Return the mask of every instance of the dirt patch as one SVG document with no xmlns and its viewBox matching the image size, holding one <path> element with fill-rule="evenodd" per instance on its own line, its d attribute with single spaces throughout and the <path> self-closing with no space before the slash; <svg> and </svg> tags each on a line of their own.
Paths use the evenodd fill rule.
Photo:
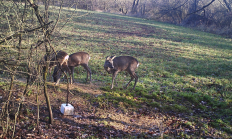
<svg viewBox="0 0 232 139">
<path fill-rule="evenodd" d="M 87 84 L 75 83 L 70 85 L 70 89 L 73 95 L 69 95 L 69 101 L 74 107 L 74 116 L 65 116 L 60 112 L 60 108 L 61 104 L 66 102 L 66 97 L 67 93 L 66 89 L 67 85 L 65 84 L 61 84 L 58 86 L 53 86 L 53 83 L 49 83 L 48 89 L 49 95 L 51 102 L 54 120 L 54 124 L 49 126 L 48 121 L 48 112 L 45 101 L 43 93 L 39 93 L 40 111 L 40 121 L 39 128 L 37 128 L 36 123 L 36 108 L 37 110 L 36 101 L 36 95 L 32 93 L 30 96 L 26 97 L 23 108 L 22 112 L 18 118 L 18 122 L 16 125 L 15 138 L 58 138 L 78 138 L 76 137 L 86 138 L 91 136 L 102 137 L 114 137 L 137 136 L 143 136 L 142 132 L 143 133 L 150 132 L 157 124 L 157 120 L 149 115 L 142 115 L 141 113 L 135 112 L 130 113 L 122 110 L 118 108 L 112 107 L 112 105 L 104 106 L 99 106 L 99 104 L 92 104 L 89 99 L 93 99 L 105 92 L 99 90 L 99 86 L 95 84 Z M 14 97 L 18 98 L 21 92 L 17 92 Z M 83 96 L 88 95 L 87 99 Z M 12 120 L 14 119 L 14 115 L 12 115 Z M 2 94 L 5 93 L 1 89 Z"/>
<path fill-rule="evenodd" d="M 54 121 L 52 125 L 48 124 L 49 116 L 44 95 L 41 91 L 38 96 L 40 107 L 39 112 L 40 118 L 38 127 L 36 123 L 37 117 L 36 95 L 35 91 L 25 98 L 24 106 L 19 117 L 17 119 L 14 138 L 89 138 L 93 137 L 100 138 L 108 138 L 112 137 L 117 138 L 155 138 L 163 136 L 176 137 L 180 137 L 183 132 L 191 136 L 191 135 L 196 136 L 196 134 L 199 129 L 187 124 L 189 119 L 184 118 L 180 118 L 185 116 L 184 115 L 171 113 L 162 113 L 159 109 L 148 106 L 144 104 L 139 108 L 128 108 L 118 107 L 112 104 L 105 102 L 101 102 L 105 104 L 103 105 L 98 102 L 94 102 L 93 100 L 98 98 L 99 95 L 104 95 L 104 91 L 99 89 L 99 83 L 86 84 L 76 83 L 70 85 L 70 90 L 73 94 L 72 96 L 70 93 L 68 102 L 74 106 L 74 115 L 70 116 L 64 116 L 60 111 L 60 107 L 62 103 L 66 103 L 67 89 L 67 84 L 61 84 L 58 86 L 54 86 L 54 83 L 48 83 L 48 90 L 53 113 Z M 14 93 L 10 107 L 16 106 L 20 100 L 19 96 L 22 92 L 17 85 Z M 15 120 L 13 110 L 10 115 L 12 122 Z M 1 89 L 2 96 L 6 96 L 7 92 Z M 12 137 L 12 132 L 11 130 L 7 136 L 8 137 Z M 3 129 L 0 125 L 0 132 L 2 133 Z M 213 133 L 215 129 L 208 129 Z M 7 97 L 1 99 L 2 102 Z"/>
</svg>

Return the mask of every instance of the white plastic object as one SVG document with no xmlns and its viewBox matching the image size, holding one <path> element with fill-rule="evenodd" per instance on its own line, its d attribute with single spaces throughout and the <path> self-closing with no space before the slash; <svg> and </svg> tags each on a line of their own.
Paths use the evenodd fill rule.
<svg viewBox="0 0 232 139">
<path fill-rule="evenodd" d="M 73 115 L 74 113 L 74 107 L 70 104 L 66 105 L 66 103 L 62 104 L 61 105 L 61 109 L 60 110 L 63 115 Z"/>
</svg>

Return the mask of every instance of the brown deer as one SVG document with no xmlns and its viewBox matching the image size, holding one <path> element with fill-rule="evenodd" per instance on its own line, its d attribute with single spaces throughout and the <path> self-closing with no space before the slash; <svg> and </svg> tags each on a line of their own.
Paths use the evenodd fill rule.
<svg viewBox="0 0 232 139">
<path fill-rule="evenodd" d="M 87 72 L 87 76 L 86 81 L 87 83 L 88 77 L 89 74 L 90 78 L 90 83 L 91 81 L 91 71 L 89 67 L 88 68 L 88 63 L 90 59 L 90 57 L 88 53 L 84 52 L 76 52 L 78 53 L 74 53 L 70 55 L 68 60 L 67 64 L 63 64 L 61 68 L 61 69 L 57 67 L 54 68 L 54 72 L 52 76 L 53 76 L 54 82 L 56 82 L 56 84 L 58 84 L 60 80 L 61 74 L 62 76 L 62 71 L 60 70 L 62 70 L 69 73 L 70 77 L 70 83 L 72 84 L 74 81 L 74 67 L 76 67 L 80 65 L 84 67 Z"/>
<path fill-rule="evenodd" d="M 41 65 L 45 66 L 46 64 L 45 65 L 46 60 L 49 61 L 50 61 L 49 66 L 49 70 L 51 74 L 51 71 L 52 67 L 57 66 L 63 66 L 61 65 L 66 64 L 67 66 L 67 62 L 69 58 L 69 55 L 65 52 L 61 50 L 57 50 L 59 51 L 54 52 L 51 54 L 50 54 L 49 58 L 47 58 L 46 54 L 40 62 Z"/>
<path fill-rule="evenodd" d="M 124 88 L 127 88 L 130 82 L 134 79 L 135 79 L 135 81 L 133 89 L 133 91 L 135 87 L 138 80 L 138 76 L 136 75 L 135 71 L 139 65 L 139 62 L 134 57 L 130 56 L 118 56 L 120 57 L 112 56 L 111 57 L 107 56 L 105 61 L 104 68 L 109 74 L 112 74 L 112 82 L 111 89 L 113 89 L 113 87 L 114 81 L 118 73 L 118 72 L 122 71 L 126 71 L 130 74 L 131 78 L 129 82 L 128 82 Z"/>
</svg>

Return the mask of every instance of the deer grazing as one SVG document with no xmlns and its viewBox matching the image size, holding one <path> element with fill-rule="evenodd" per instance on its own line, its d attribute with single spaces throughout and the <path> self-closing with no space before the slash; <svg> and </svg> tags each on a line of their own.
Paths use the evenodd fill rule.
<svg viewBox="0 0 232 139">
<path fill-rule="evenodd" d="M 67 62 L 69 58 L 69 55 L 65 52 L 61 50 L 54 52 L 51 54 L 50 54 L 49 58 L 47 58 L 46 54 L 40 62 L 41 65 L 43 65 L 43 68 L 46 64 L 45 63 L 46 59 L 48 61 L 50 61 L 49 68 L 50 74 L 51 72 L 52 67 L 57 66 L 63 66 L 61 65 L 66 64 L 67 66 Z"/>
<path fill-rule="evenodd" d="M 118 56 L 120 57 L 112 56 L 111 57 L 107 56 L 105 61 L 104 68 L 109 74 L 112 74 L 112 80 L 111 89 L 113 89 L 113 87 L 114 81 L 118 73 L 118 72 L 122 71 L 126 71 L 130 74 L 131 78 L 129 82 L 126 84 L 125 88 L 127 88 L 130 83 L 134 78 L 135 80 L 133 91 L 135 87 L 138 80 L 138 76 L 136 75 L 135 71 L 139 65 L 139 62 L 134 57 L 128 56 Z"/>
<path fill-rule="evenodd" d="M 80 65 L 84 67 L 87 72 L 87 76 L 86 81 L 87 83 L 88 77 L 89 74 L 90 78 L 90 83 L 91 81 L 91 71 L 89 67 L 88 68 L 88 63 L 90 59 L 90 57 L 88 53 L 84 52 L 76 52 L 78 53 L 74 53 L 70 55 L 69 54 L 69 58 L 66 65 L 66 63 L 65 63 L 60 67 L 62 68 L 56 67 L 54 68 L 54 72 L 52 76 L 53 76 L 54 82 L 56 82 L 56 84 L 58 84 L 60 80 L 60 78 L 62 74 L 62 70 L 69 73 L 70 77 L 70 83 L 72 84 L 74 81 L 74 74 L 73 76 L 74 71 L 74 67 L 76 67 Z"/>
</svg>

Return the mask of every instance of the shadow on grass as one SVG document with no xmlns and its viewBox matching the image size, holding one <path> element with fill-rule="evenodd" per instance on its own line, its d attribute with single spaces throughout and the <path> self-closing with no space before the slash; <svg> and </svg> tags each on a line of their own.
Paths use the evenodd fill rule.
<svg viewBox="0 0 232 139">
<path fill-rule="evenodd" d="M 101 13 L 96 13 L 86 17 L 78 18 L 78 19 L 77 23 L 81 23 L 90 24 L 92 27 L 81 26 L 77 25 L 76 27 L 80 29 L 91 31 L 103 32 L 111 34 L 125 35 L 132 36 L 144 37 L 169 40 L 175 42 L 183 42 L 190 43 L 194 45 L 198 44 L 202 46 L 204 46 L 208 48 L 219 49 L 232 50 L 231 46 L 228 46 L 229 42 L 230 43 L 229 39 L 224 39 L 223 43 L 222 40 L 221 42 L 222 38 L 219 36 L 212 34 L 198 31 L 170 24 L 158 22 L 150 20 L 144 20 L 144 19 L 125 16 L 111 14 Z M 88 19 L 92 22 L 86 22 L 86 19 Z M 100 27 L 94 27 L 98 25 L 102 26 Z M 100 15 L 101 16 L 96 16 L 96 15 Z"/>
<path fill-rule="evenodd" d="M 221 128 L 220 125 L 224 125 L 223 129 L 226 133 L 231 134 L 232 130 L 227 127 L 228 122 L 224 122 L 220 119 L 224 119 L 228 112 L 221 112 L 228 109 L 226 103 L 222 102 L 217 102 L 221 100 L 215 100 L 210 97 L 206 95 L 200 94 L 192 94 L 192 95 L 184 93 L 176 92 L 165 93 L 163 94 L 159 92 L 153 93 L 144 88 L 136 87 L 135 91 L 126 90 L 122 90 L 116 87 L 115 89 L 111 90 L 109 86 L 100 88 L 106 92 L 102 95 L 96 96 L 89 93 L 85 93 L 80 90 L 78 91 L 75 89 L 70 91 L 74 92 L 74 96 L 79 96 L 86 100 L 90 105 L 83 109 L 74 103 L 73 105 L 80 110 L 78 110 L 78 115 L 82 115 L 78 123 L 76 122 L 74 117 L 65 119 L 65 116 L 63 116 L 56 110 L 57 115 L 58 119 L 62 119 L 64 121 L 68 121 L 76 126 L 79 126 L 85 128 L 90 127 L 92 133 L 97 134 L 107 131 L 108 134 L 103 135 L 107 136 L 111 135 L 117 137 L 126 137 L 131 135 L 134 136 L 142 136 L 145 134 L 137 131 L 135 135 L 129 131 L 125 130 L 119 130 L 114 127 L 107 124 L 100 124 L 106 122 L 106 123 L 113 122 L 123 124 L 123 126 L 132 126 L 139 131 L 140 127 L 132 118 L 132 122 L 125 122 L 119 120 L 111 119 L 110 117 L 106 118 L 103 118 L 94 114 L 91 110 L 95 111 L 97 108 L 108 111 L 110 109 L 119 112 L 118 114 L 123 114 L 130 113 L 130 110 L 134 109 L 138 114 L 145 116 L 150 116 L 155 117 L 161 114 L 165 115 L 167 119 L 161 123 L 165 125 L 169 118 L 175 116 L 193 123 L 197 126 L 203 126 L 201 130 L 208 130 L 203 128 L 206 126 L 212 126 L 218 129 Z M 151 130 L 151 127 L 158 127 L 154 122 L 148 126 L 143 126 L 143 129 L 147 130 Z M 94 124 L 84 124 L 80 122 L 85 120 L 89 121 L 90 120 L 98 122 L 98 125 Z M 202 124 L 194 122 L 201 118 L 206 119 L 210 119 L 210 120 Z M 171 130 L 167 129 L 170 136 L 175 136 L 178 134 L 171 134 Z M 197 136 L 199 131 L 196 131 L 190 135 Z M 172 96 L 172 101 L 167 99 L 168 95 Z M 118 134 L 109 133 L 108 130 L 112 130 Z M 162 131 L 161 127 L 159 128 L 153 128 L 153 129 Z M 193 128 L 187 125 L 183 125 L 187 128 Z M 61 88 L 61 92 L 64 92 L 66 90 Z M 222 110 L 215 110 L 215 108 L 220 109 Z M 193 108 L 192 105 L 196 105 Z M 172 129 L 175 131 L 176 129 Z M 207 110 L 206 105 L 208 108 Z"/>
</svg>

